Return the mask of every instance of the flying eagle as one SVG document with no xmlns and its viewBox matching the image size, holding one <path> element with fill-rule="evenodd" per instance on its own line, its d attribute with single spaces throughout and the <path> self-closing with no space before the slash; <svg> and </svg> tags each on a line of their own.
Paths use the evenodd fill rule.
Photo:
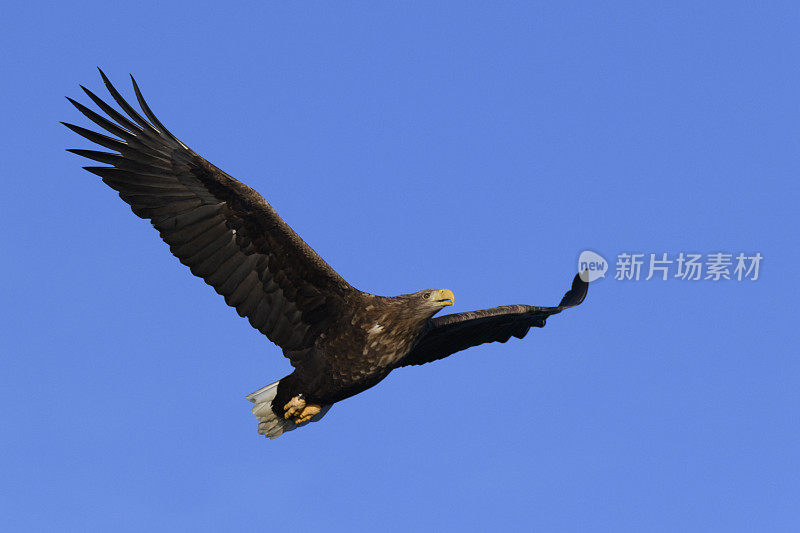
<svg viewBox="0 0 800 533">
<path fill-rule="evenodd" d="M 70 130 L 112 152 L 77 149 L 68 151 L 109 166 L 88 166 L 83 168 L 103 179 L 130 206 L 134 214 L 150 221 L 172 252 L 191 272 L 213 287 L 238 314 L 282 349 L 295 371 L 246 397 L 255 404 L 252 411 L 259 421 L 258 432 L 270 438 L 322 418 L 333 404 L 359 393 L 379 383 L 395 368 L 432 362 L 472 346 L 524 337 L 531 327 L 544 327 L 546 318 L 583 302 L 589 285 L 576 275 L 570 289 L 557 307 L 511 305 L 432 318 L 439 310 L 454 303 L 454 293 L 445 289 L 429 289 L 393 297 L 375 296 L 352 287 L 288 226 L 262 196 L 199 156 L 162 125 L 148 106 L 132 76 L 133 91 L 145 118 L 122 97 L 101 70 L 104 85 L 127 117 L 81 85 L 84 92 L 109 118 L 67 98 L 83 115 L 115 137 L 63 122 Z"/>
</svg>

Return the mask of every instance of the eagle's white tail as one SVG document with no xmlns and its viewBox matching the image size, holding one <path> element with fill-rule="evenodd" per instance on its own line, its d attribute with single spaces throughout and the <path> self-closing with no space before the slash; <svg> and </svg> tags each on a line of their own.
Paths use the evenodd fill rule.
<svg viewBox="0 0 800 533">
<path fill-rule="evenodd" d="M 276 395 L 279 381 L 263 387 L 245 397 L 255 404 L 251 411 L 259 421 L 258 429 L 258 433 L 272 439 L 276 438 L 286 432 L 305 425 L 311 422 L 315 422 L 321 419 L 327 412 L 332 405 L 327 405 L 323 406 L 320 412 L 309 420 L 300 424 L 296 424 L 290 420 L 286 420 L 276 415 L 272 409 L 272 402 Z"/>
</svg>

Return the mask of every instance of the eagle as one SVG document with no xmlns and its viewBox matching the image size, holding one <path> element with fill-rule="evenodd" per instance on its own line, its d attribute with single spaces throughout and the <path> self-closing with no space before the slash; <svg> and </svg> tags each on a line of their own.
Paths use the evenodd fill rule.
<svg viewBox="0 0 800 533">
<path fill-rule="evenodd" d="M 570 289 L 556 307 L 511 305 L 434 317 L 444 307 L 454 305 L 454 294 L 448 289 L 425 289 L 414 293 L 388 297 L 374 295 L 355 288 L 326 263 L 281 217 L 259 193 L 211 164 L 183 143 L 158 120 L 144 99 L 134 78 L 130 78 L 141 113 L 130 106 L 99 68 L 102 81 L 122 113 L 81 85 L 83 91 L 105 116 L 68 97 L 69 101 L 86 117 L 110 135 L 63 122 L 68 129 L 110 151 L 68 149 L 73 153 L 105 165 L 83 167 L 116 191 L 138 217 L 149 220 L 178 260 L 225 298 L 225 303 L 281 349 L 294 369 L 289 375 L 248 395 L 260 434 L 270 438 L 321 419 L 332 405 L 375 386 L 396 368 L 432 362 L 473 346 L 524 337 L 531 327 L 544 327 L 546 318 L 583 302 L 589 284 L 576 274 Z"/>
</svg>

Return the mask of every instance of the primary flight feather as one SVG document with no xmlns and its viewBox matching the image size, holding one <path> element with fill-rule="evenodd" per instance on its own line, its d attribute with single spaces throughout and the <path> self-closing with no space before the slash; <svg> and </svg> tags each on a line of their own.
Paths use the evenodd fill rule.
<svg viewBox="0 0 800 533">
<path fill-rule="evenodd" d="M 453 292 L 443 289 L 427 289 L 411 294 L 389 297 L 376 296 L 354 288 L 336 272 L 284 222 L 262 196 L 197 155 L 161 124 L 144 100 L 134 78 L 130 79 L 143 116 L 122 97 L 101 70 L 104 84 L 125 115 L 82 86 L 84 92 L 108 118 L 69 98 L 70 102 L 90 120 L 114 137 L 64 122 L 69 129 L 112 152 L 77 149 L 68 151 L 109 166 L 84 166 L 117 192 L 137 216 L 150 220 L 174 255 L 225 298 L 225 302 L 282 349 L 294 369 L 293 373 L 247 396 L 259 421 L 259 433 L 271 438 L 321 418 L 331 405 L 374 386 L 397 367 L 427 363 L 480 344 L 524 337 L 530 327 L 544 327 L 546 318 L 583 302 L 589 285 L 576 275 L 571 288 L 556 308 L 515 305 L 432 318 L 443 307 L 454 304 Z"/>
</svg>

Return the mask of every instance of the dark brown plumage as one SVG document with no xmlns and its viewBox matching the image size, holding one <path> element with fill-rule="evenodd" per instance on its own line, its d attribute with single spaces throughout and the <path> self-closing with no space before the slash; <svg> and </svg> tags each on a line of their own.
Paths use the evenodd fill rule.
<svg viewBox="0 0 800 533">
<path fill-rule="evenodd" d="M 133 89 L 145 118 L 127 103 L 101 71 L 101 76 L 111 96 L 126 115 L 119 112 L 81 85 L 85 93 L 111 120 L 72 100 L 68 100 L 87 118 L 117 138 L 65 123 L 73 132 L 113 152 L 73 149 L 69 151 L 109 166 L 84 166 L 115 190 L 137 216 L 150 220 L 177 258 L 225 298 L 225 302 L 280 347 L 295 369 L 290 375 L 250 395 L 261 433 L 271 437 L 322 417 L 332 404 L 372 387 L 396 367 L 423 364 L 479 344 L 524 337 L 530 327 L 543 327 L 547 317 L 582 302 L 588 286 L 576 275 L 572 288 L 557 307 L 508 306 L 431 318 L 446 305 L 452 305 L 452 292 L 430 289 L 395 297 L 380 297 L 357 290 L 334 271 L 279 216 L 259 194 L 200 157 L 164 127 L 148 107 L 133 77 Z"/>
</svg>

